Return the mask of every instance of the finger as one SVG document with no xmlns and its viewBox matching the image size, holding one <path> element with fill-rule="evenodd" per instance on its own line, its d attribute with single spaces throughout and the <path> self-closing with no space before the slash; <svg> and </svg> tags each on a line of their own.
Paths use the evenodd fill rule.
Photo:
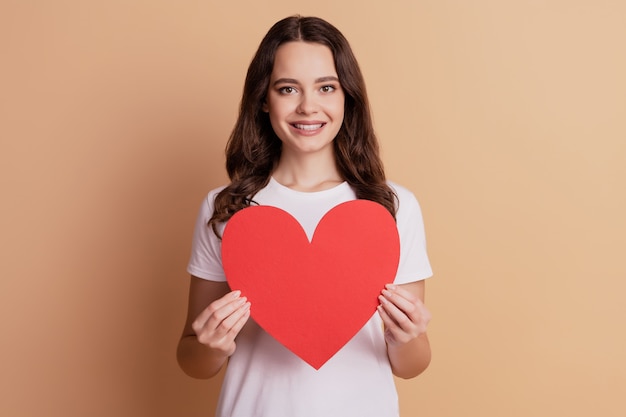
<svg viewBox="0 0 626 417">
<path fill-rule="evenodd" d="M 384 293 L 379 296 L 380 305 L 389 318 L 396 327 L 400 327 L 403 329 L 408 329 L 411 323 L 411 321 L 405 312 L 393 303 Z"/>
<path fill-rule="evenodd" d="M 382 292 L 382 294 L 386 295 L 388 299 L 398 306 L 400 308 L 406 311 L 414 310 L 412 306 L 416 306 L 422 304 L 422 300 L 417 296 L 413 293 L 399 286 L 391 284 L 388 284 Z"/>
<path fill-rule="evenodd" d="M 389 315 L 385 309 L 382 305 L 378 305 L 377 310 L 384 324 L 386 329 L 393 328 L 391 327 L 396 327 L 397 325 L 395 322 Z"/>
<path fill-rule="evenodd" d="M 250 303 L 246 302 L 236 309 L 229 315 L 221 321 L 216 330 L 216 333 L 226 333 L 232 331 L 233 329 L 237 331 L 236 326 L 240 319 L 245 315 L 249 313 Z"/>
<path fill-rule="evenodd" d="M 239 331 L 238 327 L 240 318 L 249 314 L 250 302 L 245 302 L 246 298 L 244 297 L 232 302 L 221 308 L 205 322 L 204 326 L 195 330 L 198 340 L 202 343 L 215 348 L 219 348 L 230 345 Z M 226 317 L 222 318 L 219 314 L 228 310 L 230 312 Z M 232 309 L 235 304 L 239 306 Z"/>
<path fill-rule="evenodd" d="M 231 328 L 230 331 L 232 335 L 233 333 L 233 338 L 238 334 L 246 323 L 250 316 L 250 305 L 251 304 L 247 303 L 247 308 L 245 308 L 241 316 L 234 324 Z"/>
<path fill-rule="evenodd" d="M 230 351 L 232 355 L 232 347 L 237 336 L 250 317 L 250 303 L 247 303 L 235 312 L 226 320 L 222 322 L 216 332 L 213 333 L 214 347 L 223 346 L 225 351 Z M 230 324 L 225 324 L 227 320 Z"/>
<path fill-rule="evenodd" d="M 414 313 L 418 310 L 418 304 L 420 304 L 420 300 L 407 291 L 400 292 L 393 290 L 384 289 L 381 294 L 383 298 L 392 304 L 412 319 L 416 318 Z M 409 298 L 405 297 L 407 294 Z"/>
<path fill-rule="evenodd" d="M 246 301 L 241 301 L 240 295 L 241 295 L 240 291 L 233 291 L 214 301 L 201 312 L 196 318 L 192 326 L 196 333 L 206 326 L 211 318 L 213 320 L 213 324 L 215 327 L 236 308 Z M 217 323 L 215 323 L 215 318 L 218 317 Z"/>
<path fill-rule="evenodd" d="M 378 306 L 378 311 L 382 320 L 384 324 L 385 334 L 385 340 L 389 343 L 404 343 L 408 342 L 411 338 L 411 336 L 397 325 L 397 324 L 389 315 L 385 310 L 382 305 Z"/>
<path fill-rule="evenodd" d="M 241 297 L 237 299 L 230 302 L 215 310 L 205 323 L 204 326 L 210 330 L 222 330 L 225 328 L 227 329 L 231 326 L 227 325 L 224 325 L 224 321 L 228 320 L 230 316 L 240 309 L 245 305 L 247 301 L 247 297 Z"/>
<path fill-rule="evenodd" d="M 407 312 L 401 309 L 390 301 L 390 300 L 382 295 L 379 298 L 381 302 L 381 306 L 387 313 L 391 320 L 402 330 L 409 333 L 424 333 L 431 319 L 431 313 L 420 300 L 417 300 L 411 312 Z"/>
<path fill-rule="evenodd" d="M 241 299 L 241 290 L 236 290 L 226 294 L 222 297 L 216 300 L 211 303 L 215 310 L 218 310 L 228 305 L 238 301 Z"/>
<path fill-rule="evenodd" d="M 404 288 L 400 285 L 392 284 L 387 284 L 386 286 L 385 284 L 385 289 L 402 297 L 412 302 L 414 302 L 419 299 L 416 295 Z"/>
</svg>

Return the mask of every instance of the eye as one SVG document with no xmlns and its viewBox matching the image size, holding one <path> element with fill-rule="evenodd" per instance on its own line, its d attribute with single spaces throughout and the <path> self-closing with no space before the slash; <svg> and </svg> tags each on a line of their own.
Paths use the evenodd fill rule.
<svg viewBox="0 0 626 417">
<path fill-rule="evenodd" d="M 296 89 L 293 87 L 289 86 L 285 86 L 278 89 L 278 90 L 280 94 L 289 95 L 296 93 Z"/>
<path fill-rule="evenodd" d="M 324 93 L 329 93 L 335 91 L 336 89 L 334 86 L 330 85 L 325 85 L 320 88 L 320 91 Z"/>
</svg>

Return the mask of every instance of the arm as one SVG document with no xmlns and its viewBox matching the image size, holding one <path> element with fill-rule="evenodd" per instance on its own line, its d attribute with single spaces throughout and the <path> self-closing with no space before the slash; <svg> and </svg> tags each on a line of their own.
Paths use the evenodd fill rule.
<svg viewBox="0 0 626 417">
<path fill-rule="evenodd" d="M 431 357 L 431 352 L 426 330 L 427 325 L 431 318 L 431 314 L 424 305 L 425 284 L 424 280 L 400 285 L 387 285 L 379 297 L 381 303 L 378 310 L 385 327 L 385 337 L 388 355 L 394 375 L 404 379 L 412 378 L 420 374 L 428 367 Z"/>
<path fill-rule="evenodd" d="M 209 378 L 217 374 L 229 357 L 236 350 L 235 338 L 249 317 L 249 304 L 245 297 L 240 297 L 239 291 L 230 292 L 227 283 L 210 281 L 192 276 L 190 285 L 188 311 L 183 333 L 179 342 L 177 352 L 177 359 L 180 367 L 188 375 L 197 378 Z"/>
</svg>

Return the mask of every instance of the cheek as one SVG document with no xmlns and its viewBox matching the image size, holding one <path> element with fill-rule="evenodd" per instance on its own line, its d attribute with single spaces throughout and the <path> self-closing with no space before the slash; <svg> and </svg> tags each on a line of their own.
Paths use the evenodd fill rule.
<svg viewBox="0 0 626 417">
<path fill-rule="evenodd" d="M 271 118 L 277 120 L 284 117 L 290 113 L 290 103 L 284 100 L 272 100 L 265 104 L 265 106 Z"/>
<path fill-rule="evenodd" d="M 272 129 L 278 138 L 282 141 L 284 140 L 284 131 L 285 127 L 283 126 L 282 122 L 284 119 L 278 116 L 274 110 L 269 112 L 269 118 Z"/>
<path fill-rule="evenodd" d="M 343 120 L 344 115 L 345 103 L 345 99 L 342 95 L 341 99 L 336 101 L 334 108 L 334 113 Z"/>
<path fill-rule="evenodd" d="M 344 112 L 345 106 L 344 108 L 344 103 L 342 102 L 338 107 L 338 113 L 340 113 L 342 120 L 344 116 Z"/>
<path fill-rule="evenodd" d="M 338 104 L 335 109 L 335 116 L 337 120 L 339 120 L 343 121 L 345 116 L 344 109 L 344 104 L 342 103 L 340 104 Z"/>
<path fill-rule="evenodd" d="M 270 113 L 270 122 L 271 126 L 275 133 L 278 133 L 280 130 L 280 121 Z"/>
<path fill-rule="evenodd" d="M 281 114 L 279 110 L 275 105 L 271 104 L 265 106 L 266 109 L 271 123 L 274 128 L 276 127 L 277 123 L 280 123 L 279 122 L 281 118 Z"/>
</svg>

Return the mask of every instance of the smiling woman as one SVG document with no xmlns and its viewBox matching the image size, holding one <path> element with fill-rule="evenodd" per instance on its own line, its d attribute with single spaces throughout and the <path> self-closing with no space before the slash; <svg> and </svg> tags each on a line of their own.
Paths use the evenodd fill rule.
<svg viewBox="0 0 626 417">
<path fill-rule="evenodd" d="M 294 16 L 277 22 L 263 39 L 248 71 L 238 120 L 227 144 L 227 168 L 231 181 L 229 185 L 210 191 L 202 205 L 196 226 L 188 271 L 191 275 L 188 315 L 178 349 L 178 364 L 191 376 L 210 379 L 227 363 L 217 416 L 310 417 L 328 416 L 398 417 L 399 410 L 393 375 L 409 379 L 421 373 L 430 363 L 430 348 L 425 329 L 431 317 L 424 305 L 424 280 L 432 274 L 426 251 L 423 224 L 419 205 L 411 192 L 386 180 L 372 124 L 364 81 L 348 42 L 336 28 L 320 18 Z M 288 214 L 279 223 L 294 220 L 311 240 L 329 214 L 340 205 L 357 199 L 373 201 L 388 218 L 392 233 L 399 239 L 399 257 L 382 268 L 392 273 L 375 276 L 373 291 L 365 293 L 366 306 L 363 321 L 358 322 L 350 340 L 342 342 L 329 360 L 306 362 L 284 343 L 285 337 L 273 332 L 259 311 L 267 311 L 267 305 L 251 305 L 255 293 L 229 275 L 230 283 L 240 283 L 237 288 L 230 288 L 225 278 L 234 251 L 243 251 L 244 244 L 229 245 L 227 224 L 238 225 L 235 215 L 252 204 L 277 208 Z M 252 248 L 252 252 L 269 258 L 246 269 L 246 276 L 271 295 L 283 294 L 294 299 L 272 305 L 288 328 L 288 336 L 311 332 L 311 322 L 321 317 L 319 310 L 338 311 L 323 328 L 326 332 L 348 321 L 351 314 L 342 313 L 366 286 L 365 271 L 338 261 L 321 263 L 325 269 L 312 274 L 303 258 L 285 257 L 285 250 L 268 250 L 267 238 L 264 248 Z M 362 258 L 368 251 L 352 244 L 339 244 L 343 227 L 334 227 L 330 238 L 346 253 L 341 260 Z M 330 276 L 344 277 L 329 302 L 313 295 L 328 292 L 322 280 Z M 257 237 L 272 221 L 254 221 L 245 231 Z M 279 240 L 289 248 L 299 243 L 288 238 L 282 223 L 269 231 L 283 231 Z M 337 341 L 330 332 L 322 337 L 320 352 Z M 285 264 L 297 265 L 280 280 L 266 278 L 279 276 Z M 385 231 L 380 227 L 368 234 L 375 243 Z M 350 235 L 363 243 L 366 239 L 358 238 L 361 226 Z M 348 219 L 360 218 L 357 211 L 349 211 Z M 309 291 L 291 291 L 306 283 Z M 298 315 L 283 305 L 297 306 Z M 371 255 L 367 257 L 382 262 L 383 257 Z M 307 280 L 296 285 L 288 280 Z M 308 275 L 297 270 L 306 267 Z M 244 237 L 237 242 L 252 242 Z M 222 258 L 222 235 L 225 251 Z"/>
<path fill-rule="evenodd" d="M 245 72 L 265 31 L 288 10 L 322 11 L 348 36 L 366 78 L 387 175 L 413 190 L 423 200 L 430 256 L 439 278 L 427 282 L 429 307 L 437 318 L 427 327 L 435 357 L 426 373 L 408 381 L 396 379 L 402 417 L 505 416 L 624 417 L 626 284 L 626 140 L 626 56 L 624 52 L 626 1 L 604 0 L 534 1 L 416 1 L 370 2 L 363 8 L 350 1 L 130 1 L 0 1 L 0 182 L 2 186 L 2 215 L 0 219 L 0 326 L 2 333 L 0 416 L 93 417 L 107 416 L 198 417 L 213 414 L 225 371 L 207 381 L 197 381 L 184 375 L 171 354 L 179 340 L 190 278 L 182 266 L 189 260 L 190 223 L 207 191 L 225 182 L 223 151 L 235 121 Z M 264 160 L 273 154 L 255 144 L 257 123 L 268 123 L 268 114 L 259 110 L 269 89 L 266 72 L 251 75 L 254 91 L 244 110 L 249 148 L 228 157 L 236 175 L 227 184 L 255 184 L 254 174 L 265 180 Z M 345 102 L 343 141 L 367 118 L 354 116 L 363 100 L 345 56 L 307 30 L 307 42 L 327 45 L 333 52 Z M 223 369 L 232 375 L 246 346 L 239 334 L 235 354 Z M 284 191 L 302 206 L 313 206 L 317 193 L 297 192 Z M 363 159 L 343 143 L 337 146 L 353 164 Z M 341 171 L 355 191 L 349 163 Z M 267 187 L 281 189 L 270 177 Z M 252 320 L 259 304 L 251 305 Z"/>
</svg>

